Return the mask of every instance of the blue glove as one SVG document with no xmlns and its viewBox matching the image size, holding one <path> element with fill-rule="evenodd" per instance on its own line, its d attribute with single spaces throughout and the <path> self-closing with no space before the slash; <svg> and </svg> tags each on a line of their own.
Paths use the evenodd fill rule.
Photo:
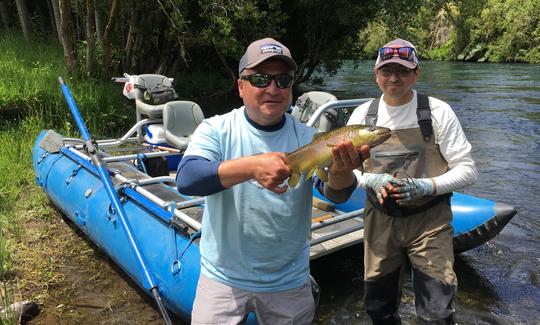
<svg viewBox="0 0 540 325">
<path fill-rule="evenodd" d="M 413 204 L 421 198 L 425 196 L 434 194 L 434 184 L 432 180 L 428 178 L 406 178 L 400 180 L 400 184 L 392 182 L 393 188 L 391 192 L 391 197 L 396 200 L 399 205 L 408 205 Z"/>
<path fill-rule="evenodd" d="M 377 196 L 377 198 L 382 205 L 387 196 L 389 192 L 388 190 L 391 185 L 394 187 L 403 185 L 402 181 L 390 175 L 391 174 L 365 174 L 365 183 L 366 189 L 370 189 L 374 191 Z"/>
</svg>

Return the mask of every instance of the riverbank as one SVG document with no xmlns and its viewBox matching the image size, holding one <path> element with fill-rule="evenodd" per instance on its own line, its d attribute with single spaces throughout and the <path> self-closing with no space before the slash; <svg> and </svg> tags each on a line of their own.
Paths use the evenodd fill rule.
<svg viewBox="0 0 540 325">
<path fill-rule="evenodd" d="M 13 285 L 18 286 L 20 298 L 34 300 L 39 303 L 41 312 L 26 324 L 73 324 L 77 323 L 92 324 L 125 324 L 127 320 L 132 324 L 162 324 L 162 319 L 152 300 L 133 283 L 113 262 L 82 233 L 58 212 L 50 207 L 46 198 L 35 189 L 31 189 L 29 194 L 39 196 L 38 205 L 27 211 L 27 215 L 20 221 L 21 235 L 17 241 L 13 243 Z"/>
</svg>

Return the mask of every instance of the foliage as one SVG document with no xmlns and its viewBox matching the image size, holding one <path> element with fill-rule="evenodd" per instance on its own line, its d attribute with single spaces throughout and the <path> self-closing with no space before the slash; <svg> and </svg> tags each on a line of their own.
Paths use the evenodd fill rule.
<svg viewBox="0 0 540 325">
<path fill-rule="evenodd" d="M 399 11 L 399 2 L 388 8 L 383 11 L 373 20 L 369 24 L 367 28 L 360 33 L 357 42 L 362 57 L 375 59 L 379 48 L 389 41 L 396 38 L 402 38 L 408 40 L 414 44 L 419 52 L 420 56 L 424 58 L 430 56 L 429 51 L 439 46 L 448 40 L 449 28 L 447 13 L 444 8 L 445 1 L 434 1 L 424 0 L 416 2 L 405 11 Z M 390 11 L 393 7 L 394 11 Z"/>
<path fill-rule="evenodd" d="M 357 40 L 357 44 L 363 57 L 372 57 L 374 50 L 390 40 L 398 37 L 407 39 L 416 45 L 422 58 L 427 59 L 447 60 L 452 59 L 481 62 L 485 61 L 494 62 L 521 62 L 540 63 L 540 7 L 535 0 L 485 0 L 473 1 L 457 0 L 453 1 L 435 0 L 424 0 L 416 3 L 415 11 L 408 10 L 399 15 L 384 11 L 369 23 L 368 27 L 361 32 Z"/>
<path fill-rule="evenodd" d="M 359 31 L 366 26 L 369 20 L 384 6 L 384 2 L 338 0 L 334 1 L 316 0 L 312 1 L 298 0 L 283 3 L 285 10 L 291 17 L 287 22 L 285 27 L 286 31 L 284 38 L 285 43 L 289 46 L 296 60 L 300 65 L 298 81 L 303 82 L 309 80 L 313 72 L 317 70 L 326 74 L 334 74 L 341 66 L 343 60 L 356 57 L 354 42 Z"/>
<path fill-rule="evenodd" d="M 470 35 L 471 39 L 469 48 L 480 47 L 478 56 L 482 55 L 479 60 L 487 60 L 493 62 L 498 62 L 505 61 L 510 62 L 515 61 L 540 63 L 540 7 L 536 0 L 489 0 L 482 9 L 478 18 L 471 29 Z"/>
<path fill-rule="evenodd" d="M 93 78 L 105 79 L 124 72 L 135 74 L 148 73 L 158 73 L 173 77 L 203 73 L 220 74 L 220 79 L 230 80 L 226 85 L 218 84 L 230 91 L 235 88 L 238 61 L 246 46 L 257 38 L 272 37 L 283 42 L 290 48 L 299 65 L 296 81 L 300 83 L 307 81 L 316 69 L 329 74 L 335 73 L 344 60 L 357 56 L 354 45 L 358 33 L 375 15 L 398 17 L 409 15 L 418 8 L 417 1 L 409 0 L 392 1 L 388 0 L 375 1 L 367 0 L 338 0 L 334 1 L 318 0 L 309 1 L 305 0 L 201 0 L 113 1 L 95 0 L 95 42 L 88 42 L 86 30 L 87 14 L 86 2 L 81 0 L 68 0 L 71 4 L 74 30 L 66 33 L 76 35 L 74 55 L 67 49 L 66 62 L 76 61 L 69 66 L 77 67 L 72 76 L 89 75 Z M 111 69 L 90 69 L 84 64 L 89 44 L 95 44 L 93 62 L 108 62 L 108 48 L 112 50 Z M 47 15 L 42 24 L 42 30 L 50 35 L 55 31 L 54 15 Z M 107 21 L 114 22 L 110 46 L 102 35 Z M 33 5 L 28 7 L 32 17 L 41 18 L 43 6 Z M 112 3 L 118 4 L 118 13 L 113 16 Z M 214 90 L 223 92 L 224 88 Z"/>
<path fill-rule="evenodd" d="M 66 74 L 63 64 L 60 45 L 49 38 L 35 38 L 30 45 L 18 35 L 9 33 L 0 37 L 0 46 L 3 50 L 0 54 L 0 73 L 3 77 L 0 86 L 0 116 L 3 117 L 0 123 L 0 131 L 28 116 L 34 117 L 47 127 L 57 129 L 70 135 L 73 130 L 73 120 L 58 85 L 57 78 Z M 121 86 L 112 82 L 102 83 L 92 79 L 71 78 L 66 80 L 72 91 L 81 112 L 86 119 L 90 130 L 94 130 L 100 134 L 107 131 L 105 127 L 109 121 L 114 121 L 120 125 L 127 125 L 126 116 L 133 116 L 127 112 L 129 108 L 121 95 Z"/>
</svg>

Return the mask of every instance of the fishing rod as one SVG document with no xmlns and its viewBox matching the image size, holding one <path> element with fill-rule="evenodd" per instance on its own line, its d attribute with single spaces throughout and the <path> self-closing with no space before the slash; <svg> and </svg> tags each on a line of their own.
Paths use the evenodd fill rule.
<svg viewBox="0 0 540 325">
<path fill-rule="evenodd" d="M 139 248 L 131 227 L 126 216 L 125 211 L 115 190 L 104 163 L 98 153 L 96 145 L 90 136 L 83 119 L 78 109 L 74 99 L 67 85 L 62 77 L 58 77 L 61 88 L 72 114 L 81 133 L 84 141 L 84 149 L 91 159 L 98 172 L 100 178 L 114 209 L 127 236 L 129 244 L 136 258 L 137 263 L 142 271 L 144 279 L 146 283 L 145 287 L 150 290 L 155 300 L 166 325 L 172 325 L 171 320 L 163 303 L 158 287 L 148 269 L 144 258 Z"/>
</svg>

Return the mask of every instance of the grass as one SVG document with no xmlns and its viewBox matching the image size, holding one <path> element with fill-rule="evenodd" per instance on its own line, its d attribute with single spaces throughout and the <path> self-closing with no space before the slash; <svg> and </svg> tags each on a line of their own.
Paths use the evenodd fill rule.
<svg viewBox="0 0 540 325">
<path fill-rule="evenodd" d="M 2 78 L 0 85 L 0 116 L 8 116 L 8 121 L 17 123 L 29 116 L 36 119 L 39 123 L 62 132 L 73 133 L 76 128 L 57 81 L 58 76 L 66 77 L 66 72 L 64 67 L 62 50 L 56 39 L 52 38 L 36 39 L 26 43 L 19 34 L 7 34 L 0 36 L 0 71 Z M 118 125 L 127 124 L 129 117 L 133 116 L 130 103 L 121 94 L 122 86 L 112 82 L 103 82 L 91 79 L 74 77 L 66 80 L 81 113 L 87 124 L 88 129 L 101 136 L 105 136 L 108 130 L 106 124 L 114 120 Z"/>
</svg>

